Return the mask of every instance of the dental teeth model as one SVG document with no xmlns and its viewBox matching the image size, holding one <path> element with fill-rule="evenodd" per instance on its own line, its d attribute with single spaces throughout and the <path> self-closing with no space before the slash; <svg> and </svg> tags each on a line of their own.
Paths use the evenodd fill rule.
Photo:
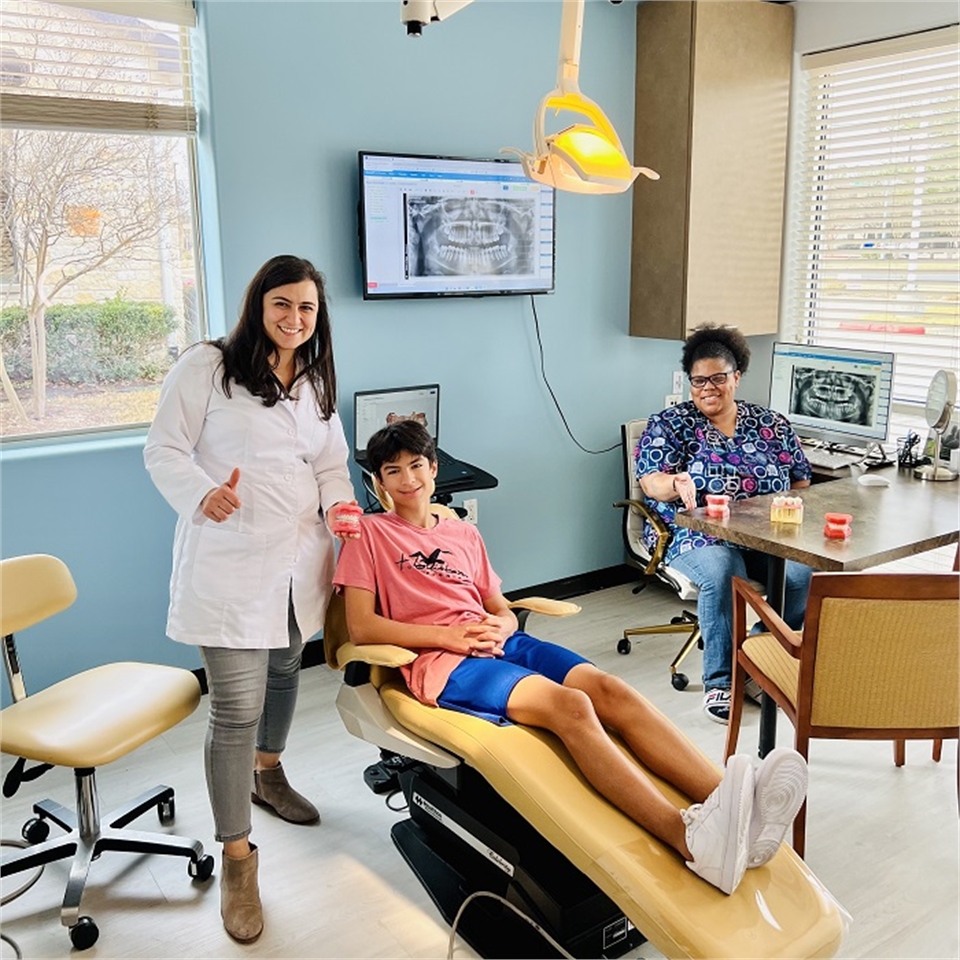
<svg viewBox="0 0 960 960">
<path fill-rule="evenodd" d="M 803 519 L 803 502 L 800 497 L 782 496 L 776 496 L 771 503 L 770 518 L 771 522 L 801 524 Z"/>
</svg>

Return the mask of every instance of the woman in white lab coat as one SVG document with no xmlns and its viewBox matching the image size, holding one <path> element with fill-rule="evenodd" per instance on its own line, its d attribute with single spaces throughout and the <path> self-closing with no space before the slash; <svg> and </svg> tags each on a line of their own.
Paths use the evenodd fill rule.
<svg viewBox="0 0 960 960">
<path fill-rule="evenodd" d="M 319 631 L 330 594 L 334 560 L 334 533 L 343 536 L 339 515 L 358 511 L 347 467 L 347 444 L 335 409 L 336 389 L 330 326 L 322 276 L 306 259 L 279 255 L 262 266 L 247 288 L 238 324 L 226 338 L 189 348 L 166 377 L 143 457 L 153 482 L 177 513 L 167 632 L 172 639 L 200 647 L 210 691 L 210 717 L 205 747 L 205 768 L 218 841 L 222 843 L 221 911 L 227 932 L 242 943 L 256 939 L 264 926 L 257 882 L 258 848 L 250 843 L 251 801 L 273 809 L 283 819 L 297 823 L 317 823 L 318 809 L 288 784 L 280 763 L 297 697 L 302 641 Z"/>
</svg>

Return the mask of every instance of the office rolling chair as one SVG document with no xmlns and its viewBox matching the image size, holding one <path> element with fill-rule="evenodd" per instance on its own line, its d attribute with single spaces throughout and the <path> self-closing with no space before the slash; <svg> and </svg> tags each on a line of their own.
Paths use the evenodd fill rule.
<svg viewBox="0 0 960 960">
<path fill-rule="evenodd" d="M 615 503 L 614 507 L 623 510 L 622 528 L 628 563 L 642 572 L 641 582 L 632 590 L 637 595 L 653 581 L 663 583 L 682 600 L 697 603 L 698 587 L 683 574 L 662 562 L 671 535 L 660 516 L 647 507 L 644 494 L 635 474 L 633 460 L 635 448 L 646 426 L 646 419 L 637 419 L 623 424 L 621 428 L 626 499 Z M 668 623 L 626 629 L 617 645 L 618 653 L 629 654 L 632 647 L 631 636 L 676 633 L 686 634 L 681 649 L 670 664 L 671 683 L 676 690 L 684 690 L 689 682 L 688 677 L 679 671 L 679 666 L 693 648 L 702 644 L 699 624 L 695 613 L 685 610 Z M 643 541 L 644 521 L 648 521 L 658 533 L 658 541 L 652 553 Z"/>
<path fill-rule="evenodd" d="M 740 578 L 734 578 L 734 674 L 725 758 L 736 752 L 746 677 L 752 677 L 777 704 L 795 727 L 795 749 L 806 759 L 811 738 L 893 740 L 897 745 L 908 739 L 957 739 L 960 728 L 960 693 L 958 689 L 958 625 L 960 621 L 960 578 L 957 574 L 815 573 L 812 578 L 802 633 L 791 629 L 754 589 Z M 793 823 L 793 848 L 802 857 L 805 850 L 806 802 Z M 767 633 L 747 635 L 747 604 L 761 617 Z"/>
<path fill-rule="evenodd" d="M 172 823 L 175 811 L 174 789 L 160 785 L 101 818 L 99 811 L 96 768 L 124 756 L 186 718 L 199 704 L 200 688 L 196 677 L 188 670 L 144 663 L 111 663 L 76 674 L 37 693 L 27 695 L 13 634 L 43 621 L 69 607 L 78 595 L 67 565 L 50 555 L 32 555 L 0 560 L 0 620 L 5 665 L 13 702 L 0 712 L 0 752 L 19 758 L 4 779 L 3 796 L 12 797 L 22 782 L 32 780 L 55 765 L 74 768 L 76 812 L 47 799 L 33 805 L 34 816 L 23 825 L 22 837 L 31 845 L 2 860 L 1 877 L 73 856 L 60 916 L 76 949 L 90 948 L 100 934 L 92 918 L 78 914 L 90 864 L 105 851 L 177 855 L 189 858 L 187 874 L 200 882 L 211 877 L 215 863 L 198 841 L 168 834 L 125 830 L 127 825 L 150 809 L 156 809 L 162 825 Z M 49 820 L 69 832 L 49 840 Z"/>
</svg>

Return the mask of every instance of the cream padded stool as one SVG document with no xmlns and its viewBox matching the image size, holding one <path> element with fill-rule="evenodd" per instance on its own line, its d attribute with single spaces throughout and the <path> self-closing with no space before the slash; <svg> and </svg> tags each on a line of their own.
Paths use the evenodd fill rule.
<svg viewBox="0 0 960 960">
<path fill-rule="evenodd" d="M 188 858 L 188 875 L 202 882 L 212 875 L 214 863 L 199 841 L 163 833 L 150 833 L 123 829 L 149 809 L 155 808 L 163 825 L 174 819 L 174 789 L 160 785 L 101 818 L 94 770 L 125 755 L 179 723 L 196 709 L 201 695 L 197 678 L 187 669 L 132 662 L 108 664 L 79 673 L 30 696 L 26 693 L 13 635 L 69 607 L 76 597 L 76 587 L 67 566 L 54 556 L 32 555 L 0 561 L 0 627 L 3 637 L 3 651 L 13 702 L 0 712 L 0 751 L 20 758 L 6 777 L 3 795 L 12 796 L 23 781 L 32 779 L 53 765 L 75 768 L 76 810 L 70 810 L 49 799 L 33 804 L 34 817 L 23 826 L 23 837 L 32 845 L 2 860 L 2 877 L 71 856 L 73 860 L 61 910 L 61 922 L 69 928 L 72 944 L 80 950 L 94 945 L 100 932 L 91 918 L 78 915 L 90 863 L 105 851 L 177 855 Z M 49 840 L 49 820 L 69 833 Z M 26 760 L 41 766 L 24 769 Z"/>
</svg>

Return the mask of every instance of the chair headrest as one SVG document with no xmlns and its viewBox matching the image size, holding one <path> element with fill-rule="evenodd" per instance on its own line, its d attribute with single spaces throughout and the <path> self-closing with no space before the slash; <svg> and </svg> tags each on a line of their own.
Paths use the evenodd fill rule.
<svg viewBox="0 0 960 960">
<path fill-rule="evenodd" d="M 52 616 L 71 606 L 77 595 L 76 585 L 65 563 L 56 557 L 41 554 L 16 557 L 0 561 L 0 630 L 4 636 L 23 630 Z"/>
</svg>

